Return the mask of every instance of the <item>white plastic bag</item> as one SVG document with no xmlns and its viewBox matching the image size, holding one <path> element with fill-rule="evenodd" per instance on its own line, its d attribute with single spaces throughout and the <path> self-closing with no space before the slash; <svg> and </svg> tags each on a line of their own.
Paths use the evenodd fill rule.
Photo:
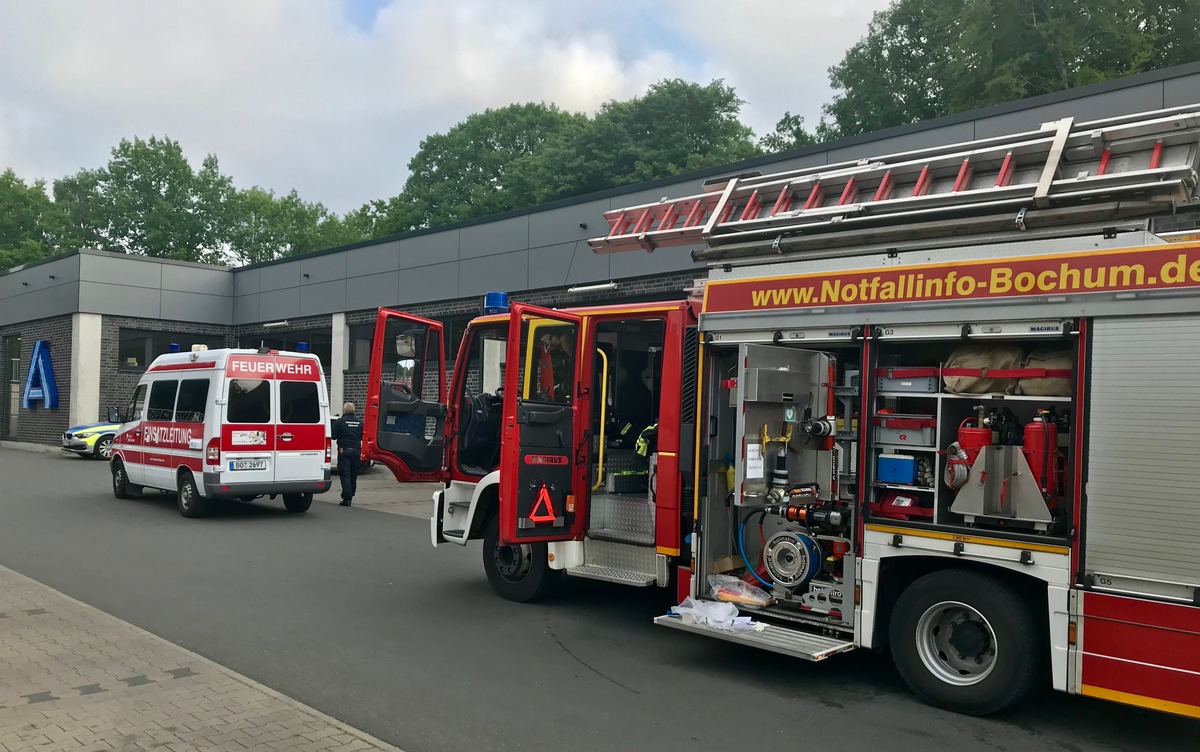
<svg viewBox="0 0 1200 752">
<path fill-rule="evenodd" d="M 759 627 L 748 617 L 739 616 L 737 607 L 730 603 L 725 603 L 697 600 L 689 595 L 682 603 L 672 608 L 672 612 L 680 616 L 687 623 L 693 623 L 727 631 L 752 631 Z"/>
<path fill-rule="evenodd" d="M 707 579 L 713 597 L 720 601 L 761 607 L 769 605 L 774 602 L 772 596 L 764 590 L 729 575 L 710 575 Z"/>
</svg>

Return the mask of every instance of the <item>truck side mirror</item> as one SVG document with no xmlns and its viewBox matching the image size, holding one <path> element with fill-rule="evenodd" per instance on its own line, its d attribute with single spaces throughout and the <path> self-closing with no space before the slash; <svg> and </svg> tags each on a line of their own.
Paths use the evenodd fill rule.
<svg viewBox="0 0 1200 752">
<path fill-rule="evenodd" d="M 107 413 L 107 419 L 109 423 L 114 424 L 122 422 L 120 412 L 117 407 L 109 406 Z"/>
</svg>

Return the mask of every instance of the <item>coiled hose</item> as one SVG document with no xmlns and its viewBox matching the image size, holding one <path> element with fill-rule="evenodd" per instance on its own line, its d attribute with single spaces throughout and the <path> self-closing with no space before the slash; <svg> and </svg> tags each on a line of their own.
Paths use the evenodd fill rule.
<svg viewBox="0 0 1200 752">
<path fill-rule="evenodd" d="M 957 441 L 948 446 L 946 450 L 947 463 L 944 475 L 944 481 L 947 486 L 953 489 L 958 489 L 965 485 L 969 477 L 969 470 L 968 456 Z"/>
</svg>

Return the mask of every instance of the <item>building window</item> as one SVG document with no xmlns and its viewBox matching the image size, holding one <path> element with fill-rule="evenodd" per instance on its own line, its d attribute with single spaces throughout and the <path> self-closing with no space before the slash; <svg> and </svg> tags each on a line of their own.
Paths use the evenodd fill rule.
<svg viewBox="0 0 1200 752">
<path fill-rule="evenodd" d="M 210 350 L 225 347 L 223 336 L 177 333 L 120 328 L 119 332 L 118 355 L 118 366 L 122 370 L 144 371 L 157 356 L 168 353 L 172 343 L 179 345 L 181 352 L 189 352 L 194 345 L 206 345 Z"/>
<path fill-rule="evenodd" d="M 349 337 L 350 343 L 348 368 L 352 370 L 365 370 L 369 368 L 375 324 L 363 324 L 349 327 Z"/>
<path fill-rule="evenodd" d="M 447 364 L 451 363 L 456 360 L 459 347 L 468 324 L 473 320 L 474 316 L 460 316 L 443 319 L 446 354 Z"/>
<path fill-rule="evenodd" d="M 325 373 L 329 373 L 332 350 L 332 336 L 328 330 L 305 330 L 292 332 L 269 332 L 259 335 L 242 335 L 241 346 L 251 348 L 265 347 L 269 349 L 284 351 L 299 351 L 301 343 L 320 360 Z"/>
</svg>

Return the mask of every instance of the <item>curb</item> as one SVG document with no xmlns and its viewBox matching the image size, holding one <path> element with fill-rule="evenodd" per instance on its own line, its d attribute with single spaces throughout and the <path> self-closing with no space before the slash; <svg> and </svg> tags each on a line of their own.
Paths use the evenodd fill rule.
<svg viewBox="0 0 1200 752">
<path fill-rule="evenodd" d="M 65 454 L 60 448 L 55 446 L 12 441 L 0 441 L 0 449 L 9 449 L 48 454 Z"/>
<path fill-rule="evenodd" d="M 97 615 L 102 619 L 121 627 L 130 628 L 141 635 L 168 646 L 254 690 L 262 692 L 309 715 L 336 728 L 340 731 L 385 752 L 406 752 L 401 749 L 323 713 L 299 701 L 238 673 L 195 652 L 78 600 L 47 585 L 6 567 L 0 566 L 5 571 L 13 575 L 18 579 L 46 589 L 55 595 L 73 604 Z M 1 447 L 9 442 L 0 442 Z"/>
</svg>

